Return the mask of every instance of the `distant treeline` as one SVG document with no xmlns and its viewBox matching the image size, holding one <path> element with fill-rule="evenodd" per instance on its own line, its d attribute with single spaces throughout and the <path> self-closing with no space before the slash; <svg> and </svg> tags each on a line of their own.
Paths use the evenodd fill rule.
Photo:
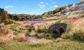
<svg viewBox="0 0 84 50">
<path fill-rule="evenodd" d="M 0 8 L 0 22 L 4 22 L 4 21 L 9 19 L 18 21 L 29 20 L 41 18 L 41 15 L 35 15 L 23 14 L 8 14 L 8 12 L 2 8 Z"/>
<path fill-rule="evenodd" d="M 9 17 L 13 20 L 19 21 L 30 20 L 41 18 L 41 15 L 35 15 L 23 14 L 9 14 Z"/>
</svg>

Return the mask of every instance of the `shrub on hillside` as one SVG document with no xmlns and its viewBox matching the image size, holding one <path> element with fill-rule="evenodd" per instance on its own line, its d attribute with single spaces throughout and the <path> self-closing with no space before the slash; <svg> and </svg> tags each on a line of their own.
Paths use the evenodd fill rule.
<svg viewBox="0 0 84 50">
<path fill-rule="evenodd" d="M 13 37 L 15 37 L 13 34 L 12 30 L 11 30 L 7 27 L 5 26 L 7 25 L 1 24 L 0 25 L 0 43 L 3 42 L 4 43 L 8 41 L 13 40 Z"/>
<path fill-rule="evenodd" d="M 0 23 L 3 23 L 8 24 L 12 23 L 12 19 L 11 21 L 8 15 L 8 12 L 1 8 L 0 9 Z"/>
<path fill-rule="evenodd" d="M 9 24 L 10 29 L 13 30 L 15 35 L 19 37 L 25 37 L 25 36 L 27 32 L 27 28 L 22 25 L 18 24 L 13 24 L 10 26 Z"/>
<path fill-rule="evenodd" d="M 84 19 L 82 18 L 83 19 L 79 18 L 81 19 L 73 20 L 75 21 L 71 20 L 69 26 L 68 24 L 67 32 L 65 33 L 61 36 L 62 38 L 71 39 L 80 40 L 84 41 L 84 20 L 83 22 Z M 72 23 L 72 21 L 73 21 L 73 22 Z"/>
<path fill-rule="evenodd" d="M 84 32 L 78 31 L 76 32 L 69 32 L 62 35 L 61 37 L 65 39 L 78 40 L 84 41 Z"/>
</svg>

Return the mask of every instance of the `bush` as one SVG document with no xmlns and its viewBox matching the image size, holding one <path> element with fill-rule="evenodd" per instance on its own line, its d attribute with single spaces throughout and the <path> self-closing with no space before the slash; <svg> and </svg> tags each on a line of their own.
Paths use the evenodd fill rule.
<svg viewBox="0 0 84 50">
<path fill-rule="evenodd" d="M 8 12 L 3 9 L 0 8 L 0 23 L 11 24 L 12 22 L 13 21 L 9 18 L 8 13 Z"/>
<path fill-rule="evenodd" d="M 70 33 L 66 33 L 61 36 L 62 38 L 67 39 L 76 40 L 80 41 L 84 41 L 84 33 L 79 31 L 79 32 L 72 33 L 72 32 Z"/>
<path fill-rule="evenodd" d="M 52 20 L 54 21 L 50 21 L 48 22 L 46 21 L 42 23 L 38 23 L 33 26 L 35 31 L 40 32 L 47 32 L 48 28 L 55 23 L 59 21 Z"/>
<path fill-rule="evenodd" d="M 71 26 L 69 25 L 67 29 L 68 29 L 61 37 L 65 39 L 66 39 L 79 40 L 84 41 L 84 28 L 83 30 L 84 27 L 82 23 L 80 25 L 78 22 L 79 26 L 77 26 L 77 24 L 73 26 Z"/>
<path fill-rule="evenodd" d="M 10 29 L 13 31 L 16 36 L 21 37 L 25 37 L 25 36 L 27 32 L 27 28 L 22 25 L 18 24 L 13 24 L 10 26 L 9 24 Z"/>
</svg>

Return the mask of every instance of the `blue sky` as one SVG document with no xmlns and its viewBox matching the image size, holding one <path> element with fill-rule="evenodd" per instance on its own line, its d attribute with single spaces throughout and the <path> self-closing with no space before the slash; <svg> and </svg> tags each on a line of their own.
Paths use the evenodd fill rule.
<svg viewBox="0 0 84 50">
<path fill-rule="evenodd" d="M 81 1 L 79 0 L 0 0 L 0 8 L 4 8 L 5 9 L 10 13 L 15 13 L 22 14 L 20 13 L 29 14 L 41 14 L 41 13 L 49 11 L 61 6 L 63 6 L 74 3 L 79 2 Z"/>
</svg>

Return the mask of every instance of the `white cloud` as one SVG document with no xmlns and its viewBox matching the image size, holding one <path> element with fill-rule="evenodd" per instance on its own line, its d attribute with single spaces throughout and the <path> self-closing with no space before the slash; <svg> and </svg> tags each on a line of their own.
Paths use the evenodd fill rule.
<svg viewBox="0 0 84 50">
<path fill-rule="evenodd" d="M 60 7 L 57 5 L 52 6 L 55 8 Z"/>
<path fill-rule="evenodd" d="M 39 10 L 41 10 L 49 6 L 55 9 L 56 8 L 60 6 L 56 5 L 56 2 L 53 2 L 54 1 L 52 0 L 51 0 L 52 2 L 49 3 L 50 2 L 41 2 L 38 4 Z"/>
<path fill-rule="evenodd" d="M 45 6 L 44 2 L 40 2 L 38 5 L 40 9 L 43 9 L 46 5 Z"/>
<path fill-rule="evenodd" d="M 9 5 L 8 5 L 3 8 L 8 9 L 13 7 L 15 6 Z"/>
<path fill-rule="evenodd" d="M 40 2 L 40 4 L 44 4 L 44 2 Z"/>
<path fill-rule="evenodd" d="M 45 8 L 47 6 L 43 4 L 40 4 L 39 7 L 41 9 Z"/>
<path fill-rule="evenodd" d="M 49 3 L 47 2 L 44 4 L 49 5 Z"/>
<path fill-rule="evenodd" d="M 40 2 L 38 5 L 40 9 L 43 9 L 44 8 L 48 5 L 50 4 L 47 2 Z"/>
</svg>

